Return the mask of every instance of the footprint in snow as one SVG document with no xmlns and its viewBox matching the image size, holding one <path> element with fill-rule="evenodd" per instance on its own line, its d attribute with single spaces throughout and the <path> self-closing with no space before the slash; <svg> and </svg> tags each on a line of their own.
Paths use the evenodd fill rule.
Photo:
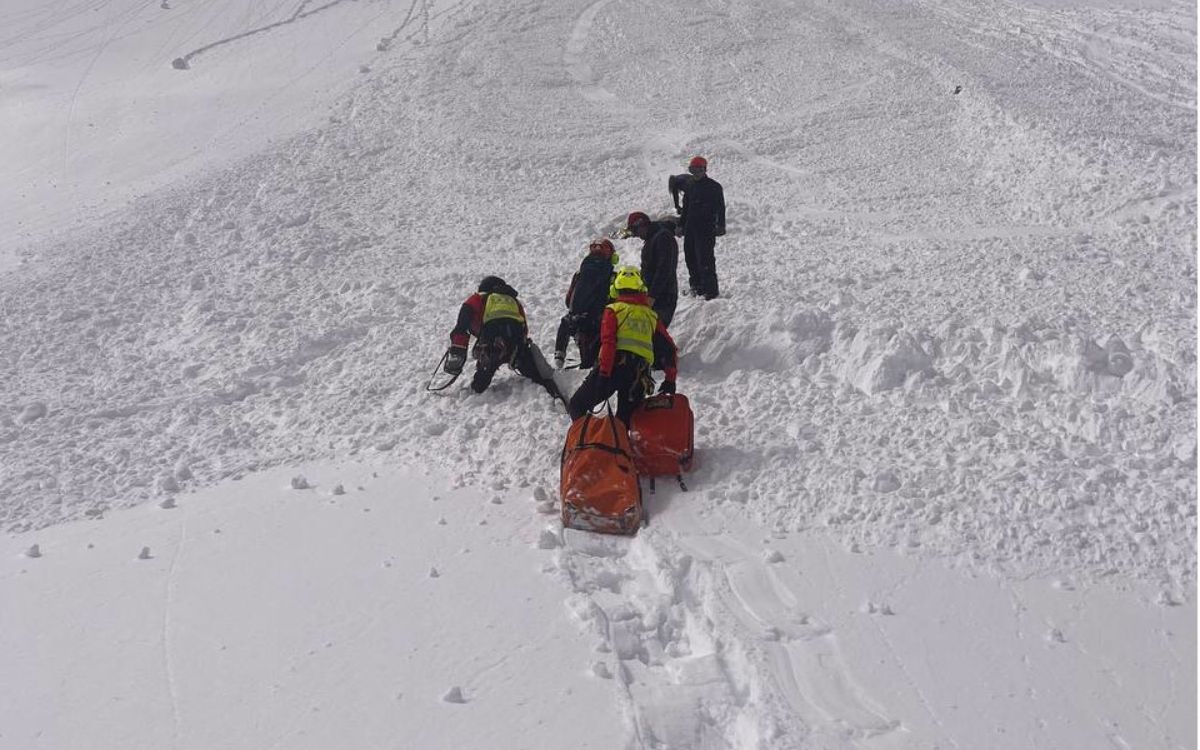
<svg viewBox="0 0 1200 750">
<path fill-rule="evenodd" d="M 865 613 L 873 615 L 879 615 L 890 616 L 895 613 L 888 604 L 882 603 L 878 603 L 871 601 L 866 601 L 861 609 Z"/>
</svg>

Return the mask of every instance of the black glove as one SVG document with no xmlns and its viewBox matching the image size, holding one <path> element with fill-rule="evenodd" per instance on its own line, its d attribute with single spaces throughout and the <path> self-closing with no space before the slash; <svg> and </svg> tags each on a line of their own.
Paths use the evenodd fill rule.
<svg viewBox="0 0 1200 750">
<path fill-rule="evenodd" d="M 658 394 L 676 394 L 676 383 L 672 380 L 664 380 L 661 384 L 658 390 Z"/>
<path fill-rule="evenodd" d="M 458 375 L 462 373 L 466 358 L 466 347 L 458 346 L 451 346 L 447 353 L 443 369 L 447 373 L 453 375 Z"/>
</svg>

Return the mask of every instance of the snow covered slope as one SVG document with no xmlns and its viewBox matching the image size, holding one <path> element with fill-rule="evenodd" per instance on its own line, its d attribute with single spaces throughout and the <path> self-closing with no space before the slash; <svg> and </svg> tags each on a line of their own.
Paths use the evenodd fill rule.
<svg viewBox="0 0 1200 750">
<path fill-rule="evenodd" d="M 315 461 L 358 461 L 384 472 L 420 472 L 474 500 L 464 528 L 500 503 L 513 533 L 483 537 L 497 570 L 536 564 L 559 583 L 568 621 L 595 640 L 577 654 L 564 634 L 553 689 L 573 690 L 580 670 L 607 685 L 597 715 L 625 717 L 617 740 L 588 723 L 551 722 L 569 746 L 720 747 L 1193 747 L 1195 743 L 1196 397 L 1196 9 L 1184 3 L 1049 2 L 596 2 L 198 3 L 6 9 L 0 101 L 15 179 L 4 186 L 0 337 L 0 513 L 10 553 L 0 586 L 21 600 L 5 651 L 22 654 L 45 610 L 77 623 L 103 616 L 66 600 L 85 561 L 74 528 L 133 542 L 164 499 L 240 521 L 248 511 L 233 479 L 290 476 Z M 635 541 L 592 539 L 545 529 L 567 417 L 533 384 L 504 375 L 487 394 L 423 391 L 460 303 L 484 274 L 500 273 L 521 292 L 535 340 L 548 349 L 569 278 L 590 239 L 613 230 L 630 210 L 668 211 L 667 177 L 702 152 L 729 199 L 729 234 L 717 244 L 723 299 L 682 299 L 672 330 L 682 350 L 680 387 L 696 405 L 698 464 L 687 495 L 662 488 L 649 505 L 656 522 Z M 12 664 L 53 684 L 104 668 L 57 630 L 42 655 Z M 87 737 L 98 714 L 44 716 L 11 703 L 29 738 L 58 726 Z M 186 723 L 182 699 L 145 731 L 197 748 L 211 742 Z M 379 608 L 368 585 L 346 616 L 408 622 L 406 613 Z M 517 624 L 467 635 L 476 650 L 507 650 Z M 162 100 L 184 112 L 193 147 L 164 135 Z M 519 578 L 482 598 L 520 603 L 535 584 Z M 400 648 L 371 641 L 347 659 L 396 661 Z M 339 549 L 376 526 L 328 530 L 320 549 Z M 280 554 L 313 549 L 308 530 L 283 529 Z M 387 519 L 393 537 L 427 541 L 428 526 Z M 452 679 L 410 678 L 435 703 Z M 90 114 L 129 125 L 88 134 L 81 125 Z M 295 717 L 267 721 L 264 737 L 284 738 Z M 281 667 L 268 660 L 242 677 L 270 681 Z M 444 587 L 467 614 L 478 591 Z M 101 600 L 145 584 L 115 577 Z M 389 725 L 389 732 L 429 739 L 433 728 Z M 188 611 L 214 610 L 198 589 Z M 44 589 L 25 583 L 53 563 Z M 67 38 L 61 60 L 44 49 Z M 388 503 L 422 495 L 394 489 Z M 617 249 L 636 262 L 636 241 Z"/>
</svg>

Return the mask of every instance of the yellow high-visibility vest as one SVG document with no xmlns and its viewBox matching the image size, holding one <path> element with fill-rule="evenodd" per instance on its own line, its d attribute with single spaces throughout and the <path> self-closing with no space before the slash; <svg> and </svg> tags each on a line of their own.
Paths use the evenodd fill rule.
<svg viewBox="0 0 1200 750">
<path fill-rule="evenodd" d="M 488 294 L 486 301 L 482 319 L 483 324 L 498 319 L 512 319 L 524 322 L 524 318 L 516 299 L 508 295 L 494 292 Z"/>
<path fill-rule="evenodd" d="M 618 301 L 607 306 L 617 316 L 617 351 L 626 351 L 641 357 L 652 365 L 654 361 L 653 336 L 657 326 L 658 316 L 649 306 Z"/>
</svg>

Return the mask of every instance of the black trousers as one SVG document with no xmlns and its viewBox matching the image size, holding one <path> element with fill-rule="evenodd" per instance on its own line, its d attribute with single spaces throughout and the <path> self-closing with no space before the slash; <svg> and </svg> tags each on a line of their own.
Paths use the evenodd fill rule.
<svg viewBox="0 0 1200 750">
<path fill-rule="evenodd" d="M 643 358 L 622 351 L 610 377 L 603 377 L 597 368 L 591 371 L 570 399 L 567 409 L 573 421 L 579 418 L 616 392 L 618 400 L 617 417 L 628 426 L 632 411 L 645 398 L 647 391 L 654 384 L 649 375 L 649 365 Z"/>
<path fill-rule="evenodd" d="M 584 326 L 578 326 L 572 318 L 571 314 L 567 313 L 562 317 L 557 332 L 555 342 L 555 352 L 565 352 L 569 341 L 574 338 L 580 353 L 580 368 L 589 369 L 594 366 L 599 350 L 600 341 L 598 328 L 594 325 Z"/>
<path fill-rule="evenodd" d="M 476 393 L 483 393 L 490 385 L 498 369 L 508 363 L 520 374 L 545 388 L 555 398 L 562 398 L 552 376 L 552 369 L 536 345 L 520 336 L 515 337 L 502 335 L 489 337 L 485 334 L 476 343 L 472 353 L 477 362 L 471 385 L 472 390 Z"/>
<path fill-rule="evenodd" d="M 669 298 L 654 298 L 652 308 L 665 327 L 669 327 L 677 306 L 677 296 L 673 296 Z"/>
<path fill-rule="evenodd" d="M 684 235 L 684 253 L 689 275 L 689 285 L 695 294 L 709 298 L 719 296 L 719 286 L 715 266 L 715 235 L 690 232 Z"/>
</svg>

